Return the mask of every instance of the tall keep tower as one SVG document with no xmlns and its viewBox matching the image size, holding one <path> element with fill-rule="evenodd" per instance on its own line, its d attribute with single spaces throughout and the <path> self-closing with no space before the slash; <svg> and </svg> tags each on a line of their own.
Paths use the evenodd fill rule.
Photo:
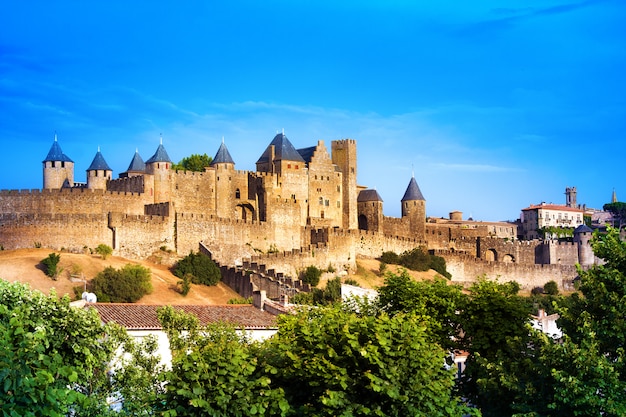
<svg viewBox="0 0 626 417">
<path fill-rule="evenodd" d="M 43 161 L 43 189 L 57 189 L 74 186 L 74 162 L 62 152 L 61 148 L 58 143 L 56 133 L 55 136 L 54 141 L 47 156 Z"/>
<path fill-rule="evenodd" d="M 423 239 L 425 235 L 426 209 L 425 208 L 426 202 L 416 181 L 414 175 L 411 179 L 403 197 L 401 201 L 402 207 L 402 218 L 409 218 L 410 230 L 412 235 L 419 239 Z"/>
<path fill-rule="evenodd" d="M 216 170 L 215 197 L 215 206 L 217 216 L 223 218 L 231 218 L 234 214 L 234 201 L 235 196 L 232 189 L 232 179 L 235 164 L 223 140 L 215 156 L 212 160 L 210 166 Z"/>
<path fill-rule="evenodd" d="M 577 205 L 576 201 L 577 193 L 576 187 L 566 187 L 565 196 L 566 194 L 566 206 L 569 207 L 574 207 L 574 209 Z"/>
<path fill-rule="evenodd" d="M 332 141 L 331 145 L 332 153 L 332 162 L 339 167 L 343 174 L 342 183 L 343 228 L 348 229 L 358 229 L 358 212 L 357 201 L 358 197 L 357 186 L 357 155 L 356 140 L 350 139 L 339 140 Z"/>
<path fill-rule="evenodd" d="M 145 162 L 146 166 L 146 174 L 153 175 L 153 186 L 145 190 L 154 196 L 154 203 L 160 203 L 170 201 L 171 195 L 169 176 L 171 165 L 172 163 L 162 143 L 162 139 L 155 153 L 150 159 Z"/>
<path fill-rule="evenodd" d="M 94 189 L 107 190 L 107 181 L 111 180 L 112 174 L 111 168 L 109 167 L 101 153 L 99 148 L 90 166 L 87 170 L 87 189 Z"/>
</svg>

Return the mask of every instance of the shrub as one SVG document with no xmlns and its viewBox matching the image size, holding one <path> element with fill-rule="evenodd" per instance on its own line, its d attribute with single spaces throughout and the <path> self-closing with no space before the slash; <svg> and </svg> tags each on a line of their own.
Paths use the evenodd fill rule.
<svg viewBox="0 0 626 417">
<path fill-rule="evenodd" d="M 544 288 L 538 286 L 533 288 L 532 287 L 531 294 L 534 295 L 540 295 L 544 293 Z"/>
<path fill-rule="evenodd" d="M 102 259 L 106 259 L 108 256 L 112 254 L 113 250 L 111 247 L 105 244 L 99 244 L 96 248 L 95 250 L 97 254 L 101 255 Z"/>
<path fill-rule="evenodd" d="M 360 287 L 360 284 L 355 280 L 351 278 L 349 278 L 344 281 L 345 284 L 354 286 L 359 287 Z"/>
<path fill-rule="evenodd" d="M 191 285 L 193 277 L 192 275 L 188 273 L 183 276 L 181 280 L 177 282 L 177 285 L 180 293 L 184 296 L 188 295 L 189 292 L 191 288 Z"/>
<path fill-rule="evenodd" d="M 252 304 L 253 302 L 253 298 L 251 297 L 247 297 L 249 298 L 232 298 L 227 301 L 227 304 L 236 305 L 248 304 Z"/>
<path fill-rule="evenodd" d="M 546 294 L 551 295 L 558 295 L 559 291 L 557 283 L 554 281 L 549 281 L 544 285 L 543 290 Z"/>
<path fill-rule="evenodd" d="M 63 269 L 58 266 L 60 259 L 60 254 L 50 253 L 47 258 L 43 259 L 41 262 L 45 267 L 45 271 L 46 275 L 56 280 L 58 276 L 62 271 Z"/>
<path fill-rule="evenodd" d="M 388 252 L 383 252 L 381 258 L 380 256 L 380 261 L 386 264 L 390 264 L 399 265 L 400 263 L 400 259 L 399 255 L 394 252 L 390 251 L 386 251 Z"/>
<path fill-rule="evenodd" d="M 190 274 L 192 277 L 191 281 L 195 284 L 201 284 L 209 286 L 216 285 L 221 279 L 221 271 L 213 261 L 207 256 L 203 254 L 190 252 L 190 254 L 178 262 L 173 269 L 173 274 L 182 279 L 186 274 Z"/>
<path fill-rule="evenodd" d="M 314 287 L 318 285 L 322 274 L 322 270 L 317 267 L 313 265 L 309 265 L 306 269 L 301 275 L 301 280 L 305 283 L 307 283 Z"/>
<path fill-rule="evenodd" d="M 439 256 L 433 255 L 429 255 L 430 259 L 430 269 L 432 269 L 439 273 L 441 275 L 451 280 L 452 276 L 447 270 L 446 267 L 446 263 L 444 258 Z"/>
<path fill-rule="evenodd" d="M 412 250 L 404 252 L 400 255 L 400 264 L 405 267 L 412 270 L 419 271 L 426 271 L 430 269 L 431 260 L 429 255 L 424 248 L 416 248 Z"/>
<path fill-rule="evenodd" d="M 140 265 L 127 264 L 122 268 L 118 270 L 109 266 L 99 273 L 91 282 L 91 289 L 96 295 L 99 301 L 108 302 L 120 302 L 132 303 L 137 301 L 143 296 L 152 292 L 151 275 L 150 270 Z"/>
</svg>

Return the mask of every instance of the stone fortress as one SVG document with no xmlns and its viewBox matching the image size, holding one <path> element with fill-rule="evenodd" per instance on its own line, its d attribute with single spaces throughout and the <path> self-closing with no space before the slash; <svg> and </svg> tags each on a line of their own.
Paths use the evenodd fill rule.
<svg viewBox="0 0 626 417">
<path fill-rule="evenodd" d="M 405 194 L 401 199 L 401 218 L 383 215 L 383 202 L 376 190 L 357 185 L 357 142 L 351 139 L 333 140 L 329 150 L 321 139 L 315 146 L 296 149 L 284 133 L 277 133 L 256 162 L 256 172 L 236 170 L 234 161 L 224 142 L 220 144 L 210 166 L 202 172 L 175 171 L 162 141 L 153 155 L 144 162 L 138 152 L 133 155 L 127 170 L 114 179 L 110 168 L 99 149 L 87 170 L 85 183 L 75 182 L 73 161 L 63 153 L 56 137 L 43 163 L 43 190 L 0 190 L 0 244 L 5 249 L 41 247 L 80 253 L 103 243 L 112 247 L 115 254 L 133 259 L 144 259 L 165 250 L 182 257 L 201 248 L 223 266 L 252 265 L 293 277 L 310 265 L 337 272 L 355 270 L 357 257 L 379 257 L 383 251 L 401 252 L 422 246 L 445 259 L 455 282 L 468 283 L 483 275 L 495 279 L 518 281 L 526 290 L 552 280 L 566 288 L 576 276 L 575 264 L 590 265 L 595 261 L 588 243 L 592 230 L 578 229 L 573 243 L 517 240 L 517 224 L 501 222 L 476 222 L 463 220 L 461 212 L 452 212 L 449 219 L 426 219 L 426 202 L 414 177 L 410 178 Z"/>
</svg>

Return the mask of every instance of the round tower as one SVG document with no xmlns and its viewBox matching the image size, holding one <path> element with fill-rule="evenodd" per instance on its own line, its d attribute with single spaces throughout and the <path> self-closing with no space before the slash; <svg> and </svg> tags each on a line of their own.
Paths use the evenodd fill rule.
<svg viewBox="0 0 626 417">
<path fill-rule="evenodd" d="M 235 164 L 222 138 L 222 142 L 215 156 L 211 162 L 210 167 L 215 168 L 215 203 L 216 213 L 218 217 L 229 218 L 233 216 L 235 209 L 235 202 L 236 198 L 240 198 L 242 194 L 236 195 L 241 190 L 233 190 L 233 182 L 232 180 Z"/>
<path fill-rule="evenodd" d="M 57 136 L 55 133 L 54 141 L 47 156 L 43 161 L 43 189 L 53 189 L 70 188 L 74 186 L 74 162 L 62 152 L 57 140 Z"/>
<path fill-rule="evenodd" d="M 112 175 L 112 171 L 106 162 L 100 151 L 100 147 L 98 150 L 91 164 L 87 170 L 87 188 L 92 189 L 107 190 L 107 182 L 111 180 Z"/>
<path fill-rule="evenodd" d="M 376 189 L 367 189 L 360 192 L 357 199 L 358 217 L 358 229 L 363 230 L 378 232 L 383 232 L 383 201 Z"/>
<path fill-rule="evenodd" d="M 411 179 L 403 197 L 401 201 L 402 209 L 402 219 L 407 218 L 409 221 L 411 234 L 415 236 L 418 239 L 424 239 L 425 235 L 426 209 L 426 202 L 416 181 L 414 175 Z"/>
<path fill-rule="evenodd" d="M 577 245 L 578 255 L 578 263 L 582 266 L 593 265 L 595 257 L 593 250 L 591 246 L 590 241 L 593 236 L 593 230 L 589 227 L 583 224 L 577 227 L 574 231 L 574 235 L 573 242 Z"/>
<path fill-rule="evenodd" d="M 153 176 L 153 186 L 146 190 L 147 193 L 151 193 L 154 197 L 154 203 L 168 202 L 171 198 L 170 181 L 170 176 L 169 176 L 172 163 L 162 143 L 162 139 L 154 155 L 145 162 L 146 166 L 146 174 Z"/>
</svg>

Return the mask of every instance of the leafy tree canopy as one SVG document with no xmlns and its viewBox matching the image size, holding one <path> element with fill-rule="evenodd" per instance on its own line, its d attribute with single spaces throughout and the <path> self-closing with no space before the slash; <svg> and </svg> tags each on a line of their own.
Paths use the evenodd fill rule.
<svg viewBox="0 0 626 417">
<path fill-rule="evenodd" d="M 104 302 L 112 302 L 133 303 L 139 300 L 143 296 L 152 292 L 153 288 L 151 282 L 151 274 L 150 270 L 140 265 L 128 264 L 118 270 L 110 266 L 101 271 L 90 283 L 92 291 L 97 295 L 99 301 Z"/>
<path fill-rule="evenodd" d="M 199 154 L 193 154 L 188 157 L 184 157 L 179 163 L 172 165 L 172 169 L 176 170 L 180 170 L 200 172 L 204 171 L 206 167 L 210 166 L 213 157 L 209 157 L 206 153 L 201 155 Z"/>
<path fill-rule="evenodd" d="M 615 202 L 613 203 L 608 203 L 603 206 L 603 210 L 609 212 L 613 215 L 615 222 L 614 227 L 618 227 L 620 230 L 626 220 L 626 203 L 622 202 Z"/>
<path fill-rule="evenodd" d="M 189 274 L 191 281 L 195 284 L 201 284 L 210 286 L 215 285 L 221 280 L 221 272 L 219 268 L 211 258 L 201 253 L 197 253 L 191 252 L 189 255 L 177 262 L 173 269 L 173 274 L 182 279 Z"/>
</svg>

